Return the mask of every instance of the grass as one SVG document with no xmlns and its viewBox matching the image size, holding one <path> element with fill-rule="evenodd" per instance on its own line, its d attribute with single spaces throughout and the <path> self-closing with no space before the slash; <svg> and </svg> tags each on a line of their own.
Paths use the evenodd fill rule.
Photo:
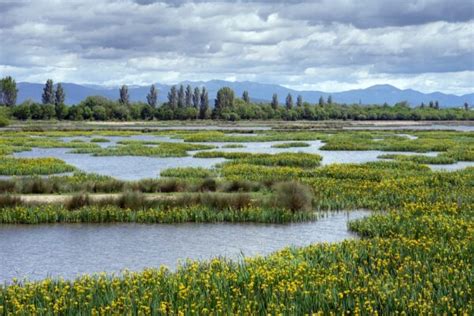
<svg viewBox="0 0 474 316">
<path fill-rule="evenodd" d="M 198 144 L 176 143 L 164 143 L 162 142 L 153 144 L 153 146 L 137 141 L 133 141 L 116 146 L 112 146 L 105 148 L 82 148 L 71 151 L 72 153 L 87 154 L 91 154 L 95 156 L 138 156 L 161 157 L 183 157 L 188 156 L 188 151 L 205 150 L 216 148 L 215 146 Z"/>
<path fill-rule="evenodd" d="M 232 152 L 210 151 L 198 152 L 193 156 L 197 158 L 222 158 L 235 160 L 238 163 L 265 166 L 282 166 L 295 167 L 310 168 L 319 166 L 322 159 L 321 155 L 304 153 L 288 153 L 266 154 L 260 154 L 244 152 Z"/>
<path fill-rule="evenodd" d="M 414 155 L 408 155 L 386 154 L 382 154 L 384 155 L 379 155 L 378 158 L 385 159 L 393 159 L 399 161 L 409 161 L 422 164 L 452 164 L 456 162 L 456 160 L 452 158 L 440 155 L 436 156 Z"/>
<path fill-rule="evenodd" d="M 275 209 L 264 207 L 248 206 L 248 199 L 242 196 L 235 196 L 233 203 L 241 207 L 221 207 L 221 203 L 228 203 L 218 199 L 212 199 L 209 204 L 215 204 L 219 206 L 193 204 L 186 206 L 168 206 L 164 207 L 158 206 L 146 208 L 140 207 L 132 209 L 111 204 L 105 205 L 92 205 L 86 204 L 72 210 L 66 207 L 54 205 L 40 206 L 15 206 L 5 207 L 0 210 L 0 224 L 29 224 L 52 223 L 146 223 L 169 223 L 202 222 L 206 223 L 219 222 L 245 222 L 268 223 L 282 223 L 304 221 L 315 219 L 316 215 L 310 212 L 293 212 L 279 208 Z M 133 203 L 129 199 L 127 203 Z"/>
<path fill-rule="evenodd" d="M 207 185 L 218 190 L 234 192 L 255 190 L 266 197 L 287 203 L 287 207 L 275 209 L 266 205 L 254 205 L 254 195 L 228 194 L 187 194 L 165 203 L 143 207 L 141 196 L 133 193 L 124 198 L 130 204 L 84 205 L 72 211 L 62 206 L 42 206 L 6 205 L 0 213 L 2 223 L 79 222 L 139 222 L 148 223 L 226 221 L 282 222 L 312 219 L 315 215 L 310 212 L 291 212 L 291 205 L 307 205 L 310 198 L 315 209 L 326 210 L 369 208 L 375 215 L 351 223 L 349 228 L 363 238 L 339 243 L 324 243 L 303 247 L 290 247 L 264 257 L 244 258 L 236 262 L 219 257 L 208 261 L 188 261 L 172 272 L 164 267 L 116 276 L 108 275 L 84 276 L 74 280 L 47 279 L 35 282 L 18 282 L 0 287 L 0 314 L 161 314 L 165 315 L 193 314 L 212 315 L 219 314 L 260 315 L 349 314 L 470 315 L 474 313 L 472 256 L 474 229 L 474 167 L 452 172 L 434 172 L 422 164 L 426 156 L 417 161 L 401 159 L 360 164 L 339 164 L 317 167 L 277 165 L 269 157 L 249 154 L 217 153 L 222 157 L 234 160 L 221 166 L 219 179 L 162 179 L 120 184 L 122 190 L 135 187 L 145 191 L 169 190 L 174 192 L 192 189 L 196 191 L 208 181 L 216 181 Z M 441 151 L 440 155 L 457 160 L 471 158 L 473 133 L 437 131 L 409 132 L 419 139 L 411 140 L 386 131 L 338 132 L 328 135 L 308 131 L 279 133 L 271 130 L 249 138 L 285 138 L 299 140 L 317 137 L 333 148 L 370 149 L 426 152 L 436 150 Z M 96 182 L 106 183 L 110 179 L 77 175 L 60 184 L 72 188 Z M 210 135 L 216 138 L 241 138 L 218 132 L 185 132 L 175 134 L 187 139 L 200 139 Z M 0 185 L 6 190 L 16 190 L 9 181 Z M 297 181 L 290 183 L 271 186 L 280 181 Z"/>
<path fill-rule="evenodd" d="M 245 146 L 241 144 L 225 144 L 227 145 L 223 145 L 222 148 L 245 148 Z"/>
<path fill-rule="evenodd" d="M 59 173 L 71 172 L 76 171 L 74 167 L 67 164 L 63 161 L 59 159 L 55 158 L 23 158 L 1 157 L 0 155 L 0 175 L 7 175 L 11 176 L 18 175 L 47 175 Z"/>
<path fill-rule="evenodd" d="M 210 169 L 199 167 L 182 167 L 180 168 L 171 168 L 161 171 L 160 176 L 164 177 L 187 178 L 208 178 L 216 176 L 216 172 Z"/>
<path fill-rule="evenodd" d="M 110 142 L 110 140 L 106 138 L 93 138 L 89 141 L 93 143 L 105 143 Z"/>
<path fill-rule="evenodd" d="M 275 148 L 286 148 L 303 147 L 310 147 L 310 144 L 302 142 L 289 142 L 287 143 L 275 144 L 270 147 Z"/>
</svg>

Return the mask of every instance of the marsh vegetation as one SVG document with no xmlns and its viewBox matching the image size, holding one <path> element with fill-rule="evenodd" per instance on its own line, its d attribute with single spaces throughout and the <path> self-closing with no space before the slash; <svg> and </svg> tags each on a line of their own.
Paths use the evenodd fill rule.
<svg viewBox="0 0 474 316">
<path fill-rule="evenodd" d="M 14 282 L 0 287 L 0 312 L 27 313 L 74 313 L 229 314 L 274 314 L 337 313 L 385 314 L 398 311 L 410 314 L 469 314 L 473 312 L 471 250 L 473 241 L 474 167 L 469 167 L 451 172 L 434 171 L 426 164 L 450 164 L 474 161 L 474 139 L 472 131 L 362 131 L 254 130 L 252 136 L 232 131 L 192 131 L 172 130 L 147 132 L 147 136 L 168 137 L 171 141 L 130 138 L 138 131 L 78 131 L 4 132 L 0 137 L 0 148 L 3 174 L 31 176 L 0 179 L 0 224 L 83 223 L 176 223 L 235 222 L 284 223 L 316 220 L 323 211 L 370 209 L 373 215 L 349 223 L 350 229 L 362 238 L 333 244 L 314 244 L 309 246 L 286 248 L 266 256 L 232 260 L 224 258 L 186 262 L 173 271 L 160 267 L 115 276 L 107 275 L 85 276 L 70 280 L 49 279 L 33 282 Z M 182 157 L 206 159 L 221 158 L 221 162 L 209 169 L 183 165 L 162 171 L 158 179 L 150 169 L 150 179 L 127 181 L 101 175 L 85 173 L 59 160 L 42 158 L 18 159 L 13 154 L 39 148 L 66 148 L 88 155 L 124 155 Z M 375 151 L 380 158 L 372 162 L 325 164 L 324 152 L 347 151 L 357 152 Z M 28 203 L 23 197 L 32 194 L 69 194 L 59 203 Z M 269 150 L 282 150 L 272 153 L 246 151 L 253 142 L 278 142 L 268 144 Z M 47 169 L 51 173 L 73 172 L 72 174 L 41 177 Z M 64 141 L 65 137 L 88 136 L 82 141 Z M 311 149 L 315 140 L 321 143 L 316 152 L 298 152 Z M 101 147 L 110 136 L 125 137 Z"/>
</svg>

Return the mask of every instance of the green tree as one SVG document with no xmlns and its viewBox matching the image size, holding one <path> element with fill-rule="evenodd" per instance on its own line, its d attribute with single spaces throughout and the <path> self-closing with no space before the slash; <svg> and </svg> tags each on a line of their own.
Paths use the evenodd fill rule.
<svg viewBox="0 0 474 316">
<path fill-rule="evenodd" d="M 192 87 L 189 85 L 187 85 L 185 93 L 185 106 L 187 107 L 191 107 L 192 105 L 192 100 L 193 94 Z"/>
<path fill-rule="evenodd" d="M 244 91 L 242 97 L 242 99 L 245 103 L 250 104 L 250 100 L 248 91 Z"/>
<path fill-rule="evenodd" d="M 464 108 L 467 112 L 469 109 L 469 105 L 466 101 L 464 104 Z"/>
<path fill-rule="evenodd" d="M 300 108 L 303 106 L 303 97 L 300 95 L 298 95 L 297 98 L 297 107 Z"/>
<path fill-rule="evenodd" d="M 152 84 L 150 88 L 150 90 L 147 96 L 147 101 L 148 105 L 154 108 L 156 107 L 158 99 L 158 93 L 156 88 L 154 84 Z"/>
<path fill-rule="evenodd" d="M 180 85 L 180 87 L 178 91 L 178 108 L 183 108 L 185 105 L 185 95 L 184 86 L 182 85 Z"/>
<path fill-rule="evenodd" d="M 16 103 L 18 90 L 16 86 L 16 81 L 10 76 L 8 76 L 0 80 L 0 103 L 4 104 L 6 106 L 11 107 L 15 106 Z"/>
<path fill-rule="evenodd" d="M 278 96 L 275 92 L 272 96 L 271 107 L 275 110 L 277 110 L 279 105 Z"/>
<path fill-rule="evenodd" d="M 43 89 L 42 99 L 42 103 L 46 105 L 47 104 L 54 104 L 55 98 L 53 82 L 51 79 L 48 79 L 45 84 L 44 88 Z"/>
<path fill-rule="evenodd" d="M 31 118 L 30 108 L 33 103 L 33 101 L 31 100 L 27 100 L 14 108 L 13 112 L 13 116 L 19 120 L 26 120 Z"/>
<path fill-rule="evenodd" d="M 55 96 L 55 101 L 54 103 L 55 105 L 64 104 L 65 100 L 65 93 L 63 88 L 61 84 L 62 83 L 58 83 L 56 87 Z"/>
<path fill-rule="evenodd" d="M 233 108 L 234 102 L 234 92 L 231 88 L 227 87 L 222 87 L 224 88 L 219 89 L 216 96 L 214 112 L 216 117 L 220 117 L 220 115 L 224 109 L 229 109 Z"/>
<path fill-rule="evenodd" d="M 324 106 L 325 102 L 323 96 L 320 96 L 318 103 L 320 107 L 321 105 L 321 107 Z"/>
<path fill-rule="evenodd" d="M 331 105 L 333 103 L 332 98 L 332 97 L 330 94 L 327 99 L 327 104 Z"/>
<path fill-rule="evenodd" d="M 209 102 L 208 93 L 205 87 L 203 87 L 201 92 L 200 101 L 199 118 L 202 119 L 207 119 L 209 116 Z"/>
<path fill-rule="evenodd" d="M 195 87 L 192 99 L 193 99 L 193 104 L 194 108 L 198 109 L 200 104 L 200 97 L 201 93 L 199 87 Z"/>
<path fill-rule="evenodd" d="M 177 90 L 176 86 L 172 86 L 169 92 L 168 93 L 168 104 L 171 109 L 176 109 L 178 105 L 178 97 Z"/>
<path fill-rule="evenodd" d="M 62 120 L 63 119 L 67 116 L 67 112 L 68 110 L 64 103 L 65 101 L 65 93 L 63 88 L 61 84 L 59 82 L 56 87 L 55 96 L 55 104 L 54 102 L 55 110 L 55 115 L 58 120 Z"/>
<path fill-rule="evenodd" d="M 0 107 L 0 127 L 4 127 L 9 125 L 9 111 L 4 107 Z"/>
<path fill-rule="evenodd" d="M 119 91 L 120 98 L 119 99 L 119 103 L 123 105 L 128 105 L 130 104 L 129 97 L 128 87 L 126 85 L 122 85 L 122 86 Z"/>
<path fill-rule="evenodd" d="M 293 101 L 292 96 L 289 92 L 286 98 L 285 105 L 287 110 L 291 110 L 293 107 Z"/>
</svg>

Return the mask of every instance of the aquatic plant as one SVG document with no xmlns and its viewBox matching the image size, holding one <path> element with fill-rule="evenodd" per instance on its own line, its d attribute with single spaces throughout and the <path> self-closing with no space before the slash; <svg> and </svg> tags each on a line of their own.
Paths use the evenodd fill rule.
<svg viewBox="0 0 474 316">
<path fill-rule="evenodd" d="M 188 178 L 207 178 L 216 176 L 216 174 L 213 170 L 200 167 L 183 167 L 179 168 L 171 168 L 163 170 L 160 172 L 160 176 L 165 177 Z"/>
<path fill-rule="evenodd" d="M 81 148 L 71 151 L 72 153 L 87 154 L 91 154 L 95 156 L 141 156 L 164 157 L 181 157 L 188 156 L 188 151 L 205 150 L 216 148 L 215 146 L 198 144 L 178 143 L 170 143 L 162 142 L 154 144 L 153 146 L 136 141 L 116 146 L 112 146 L 104 148 Z"/>
<path fill-rule="evenodd" d="M 285 148 L 302 147 L 310 147 L 310 144 L 302 142 L 287 142 L 289 143 L 285 143 L 275 144 L 270 147 L 274 148 Z"/>
<path fill-rule="evenodd" d="M 55 158 L 23 158 L 1 157 L 0 155 L 0 175 L 45 175 L 59 173 L 71 172 L 75 170 L 74 167 L 67 164 L 63 161 L 59 159 Z"/>
</svg>

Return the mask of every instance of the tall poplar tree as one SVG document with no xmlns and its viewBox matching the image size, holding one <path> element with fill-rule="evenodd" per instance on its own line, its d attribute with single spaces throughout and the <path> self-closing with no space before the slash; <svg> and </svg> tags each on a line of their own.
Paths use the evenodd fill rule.
<svg viewBox="0 0 474 316">
<path fill-rule="evenodd" d="M 42 102 L 44 104 L 54 104 L 55 98 L 53 82 L 51 79 L 48 79 L 45 84 L 44 89 L 43 87 Z"/>
<path fill-rule="evenodd" d="M 189 85 L 187 85 L 185 93 L 185 105 L 186 107 L 190 107 L 192 106 L 192 102 L 193 94 L 192 87 Z"/>
<path fill-rule="evenodd" d="M 147 96 L 147 104 L 154 108 L 156 107 L 158 99 L 158 93 L 156 88 L 154 84 L 152 84 L 150 88 L 150 90 Z"/>
<path fill-rule="evenodd" d="M 288 95 L 287 95 L 285 104 L 287 109 L 290 110 L 293 108 L 293 101 L 292 96 L 289 92 Z"/>
<path fill-rule="evenodd" d="M 119 103 L 123 104 L 124 105 L 129 105 L 130 101 L 129 100 L 129 94 L 127 85 L 122 85 L 122 86 L 119 90 L 119 95 L 120 95 L 119 99 Z"/>
<path fill-rule="evenodd" d="M 195 87 L 193 97 L 193 104 L 194 108 L 198 109 L 200 104 L 200 97 L 201 93 L 199 87 Z"/>
</svg>

